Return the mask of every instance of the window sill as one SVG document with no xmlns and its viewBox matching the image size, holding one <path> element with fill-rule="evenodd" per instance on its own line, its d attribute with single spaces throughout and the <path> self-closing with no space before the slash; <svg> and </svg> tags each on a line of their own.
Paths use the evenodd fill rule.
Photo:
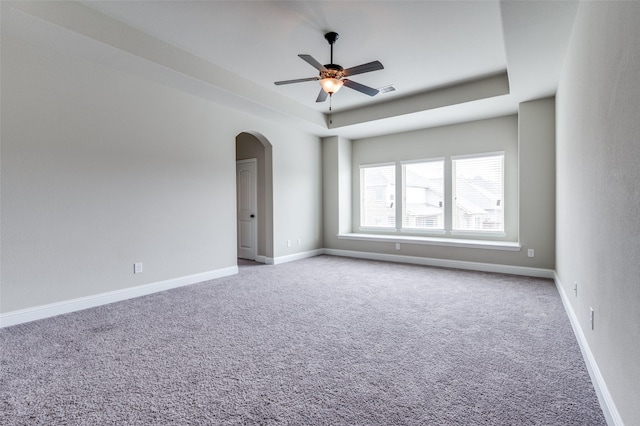
<svg viewBox="0 0 640 426">
<path fill-rule="evenodd" d="M 520 243 L 512 242 L 478 240 L 451 238 L 444 238 L 420 236 L 386 235 L 379 235 L 355 233 L 337 234 L 338 239 L 361 241 L 379 242 L 402 243 L 442 246 L 455 247 L 484 249 L 508 251 L 521 251 Z"/>
</svg>

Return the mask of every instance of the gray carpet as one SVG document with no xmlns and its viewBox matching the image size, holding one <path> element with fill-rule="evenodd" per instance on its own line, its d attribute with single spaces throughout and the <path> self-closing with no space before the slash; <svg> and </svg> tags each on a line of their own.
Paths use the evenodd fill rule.
<svg viewBox="0 0 640 426">
<path fill-rule="evenodd" d="M 555 285 L 549 280 L 322 256 L 276 266 L 241 266 L 239 275 L 0 330 L 2 349 L 0 387 L 0 424 L 211 424 L 372 425 L 599 425 L 606 424 Z"/>
</svg>

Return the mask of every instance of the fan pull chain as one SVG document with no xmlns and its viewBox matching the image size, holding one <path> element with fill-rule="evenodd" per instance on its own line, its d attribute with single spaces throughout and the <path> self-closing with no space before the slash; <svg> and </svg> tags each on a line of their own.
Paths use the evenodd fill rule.
<svg viewBox="0 0 640 426">
<path fill-rule="evenodd" d="M 332 93 L 329 93 L 329 123 L 331 126 L 332 122 Z"/>
</svg>

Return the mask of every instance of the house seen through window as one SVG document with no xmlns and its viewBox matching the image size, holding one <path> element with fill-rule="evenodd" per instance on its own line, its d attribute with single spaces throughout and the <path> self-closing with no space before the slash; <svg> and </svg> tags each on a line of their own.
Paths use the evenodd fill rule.
<svg viewBox="0 0 640 426">
<path fill-rule="evenodd" d="M 386 228 L 387 227 L 395 228 L 396 224 L 395 215 L 396 210 L 395 205 L 395 164 L 364 167 L 361 170 L 361 195 L 362 199 L 361 206 L 361 226 Z"/>
<path fill-rule="evenodd" d="M 378 229 L 382 231 L 425 232 L 431 231 L 438 232 L 452 231 L 457 232 L 504 232 L 504 152 L 472 156 L 443 158 L 360 167 L 361 201 L 360 208 L 361 214 L 360 227 Z M 396 173 L 400 166 L 402 180 L 401 185 L 396 185 Z M 448 164 L 451 169 L 448 177 L 445 172 Z M 401 206 L 397 206 L 395 200 L 402 200 Z M 445 189 L 449 178 L 449 194 Z"/>
<path fill-rule="evenodd" d="M 425 162 L 407 163 L 403 164 L 403 190 L 404 198 L 402 224 L 402 229 L 444 229 L 445 225 L 444 220 L 444 159 Z"/>
<path fill-rule="evenodd" d="M 489 156 L 482 156 L 467 158 L 452 158 L 453 192 L 453 230 L 490 231 L 504 231 L 503 197 L 504 189 L 504 154 Z"/>
</svg>

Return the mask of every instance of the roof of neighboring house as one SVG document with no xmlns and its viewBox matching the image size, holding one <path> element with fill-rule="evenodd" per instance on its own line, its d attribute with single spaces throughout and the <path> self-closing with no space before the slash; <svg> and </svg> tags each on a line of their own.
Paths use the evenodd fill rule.
<svg viewBox="0 0 640 426">
<path fill-rule="evenodd" d="M 484 214 L 499 207 L 497 202 L 502 200 L 502 195 L 499 183 L 490 181 L 477 176 L 472 179 L 464 178 L 459 178 L 456 183 L 456 202 L 459 207 L 469 214 Z M 430 178 L 421 175 L 413 170 L 407 170 L 405 177 L 407 186 L 426 188 L 441 196 L 443 196 L 442 179 Z M 369 186 L 385 186 L 394 183 L 395 179 L 388 173 L 383 172 L 381 169 L 373 168 L 368 170 L 368 181 L 377 183 Z M 409 207 L 414 210 L 416 215 L 433 215 L 441 213 L 439 208 L 425 205 L 414 204 Z M 430 208 L 435 209 L 430 213 L 428 212 Z"/>
<path fill-rule="evenodd" d="M 407 214 L 413 216 L 435 216 L 443 214 L 443 209 L 439 207 L 436 207 L 423 204 L 406 204 L 406 210 Z"/>
</svg>

